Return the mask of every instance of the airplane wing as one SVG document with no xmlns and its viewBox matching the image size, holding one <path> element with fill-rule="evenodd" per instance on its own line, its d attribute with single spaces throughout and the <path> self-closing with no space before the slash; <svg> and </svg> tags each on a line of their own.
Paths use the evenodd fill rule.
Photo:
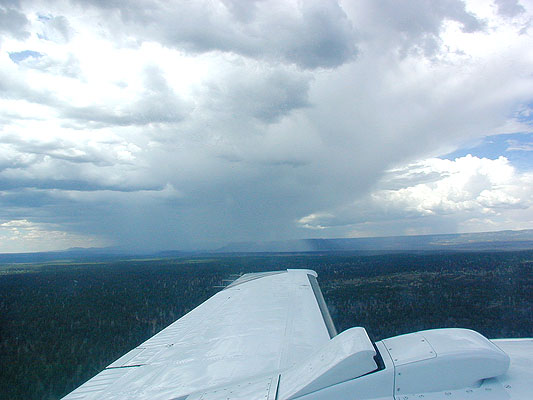
<svg viewBox="0 0 533 400">
<path fill-rule="evenodd" d="M 529 399 L 533 388 L 533 339 L 489 341 L 478 333 L 463 329 L 437 329 L 399 336 L 372 344 L 364 328 L 352 328 L 337 335 L 316 279 L 316 272 L 309 270 L 287 270 L 274 272 L 246 274 L 181 318 L 111 364 L 107 368 L 66 396 L 65 400 L 82 399 L 226 400 L 351 399 L 402 400 L 420 399 Z"/>
</svg>

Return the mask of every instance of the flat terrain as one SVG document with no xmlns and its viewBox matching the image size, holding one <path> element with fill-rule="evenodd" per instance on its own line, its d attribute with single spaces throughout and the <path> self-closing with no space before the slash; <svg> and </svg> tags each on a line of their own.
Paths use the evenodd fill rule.
<svg viewBox="0 0 533 400">
<path fill-rule="evenodd" d="M 268 254 L 239 256 L 218 256 L 125 260 L 93 260 L 89 262 L 51 261 L 46 263 L 6 264 L 0 267 L 0 399 L 57 399 L 74 389 L 115 359 L 154 334 L 214 294 L 234 274 L 291 268 L 309 268 L 318 271 L 320 284 L 337 329 L 341 331 L 352 326 L 365 326 L 373 340 L 422 329 L 445 327 L 463 327 L 477 330 L 489 337 L 532 337 L 533 330 L 533 251 L 522 252 L 438 253 L 362 255 L 343 253 Z"/>
</svg>

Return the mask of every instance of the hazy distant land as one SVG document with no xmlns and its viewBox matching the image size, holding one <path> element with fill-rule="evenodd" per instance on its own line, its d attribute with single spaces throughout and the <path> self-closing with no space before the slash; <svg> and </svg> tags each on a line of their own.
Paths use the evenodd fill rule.
<svg viewBox="0 0 533 400">
<path fill-rule="evenodd" d="M 324 239 L 311 239 L 263 242 L 252 242 L 232 243 L 219 249 L 218 252 L 296 252 L 319 251 L 369 251 L 373 252 L 388 251 L 456 251 L 460 250 L 479 251 L 487 250 L 500 251 L 533 249 L 533 229 L 527 230 L 510 230 L 493 232 L 454 234 L 420 235 L 384 237 Z"/>
<path fill-rule="evenodd" d="M 235 242 L 211 251 L 191 251 L 171 250 L 155 252 L 140 252 L 113 247 L 103 248 L 75 248 L 63 251 L 24 253 L 8 253 L 0 254 L 0 264 L 13 263 L 30 263 L 55 262 L 62 260 L 66 262 L 100 260 L 112 260 L 128 258 L 170 258 L 190 255 L 232 253 L 257 253 L 348 252 L 371 253 L 437 251 L 502 251 L 533 250 L 533 229 L 526 230 L 511 230 L 492 232 L 456 234 L 421 235 L 384 237 L 352 238 L 320 239 L 322 238 L 260 242 Z"/>
</svg>

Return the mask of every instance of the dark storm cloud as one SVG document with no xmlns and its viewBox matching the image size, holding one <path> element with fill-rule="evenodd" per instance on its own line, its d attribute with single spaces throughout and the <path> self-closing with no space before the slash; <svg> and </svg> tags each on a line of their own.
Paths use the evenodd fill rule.
<svg viewBox="0 0 533 400">
<path fill-rule="evenodd" d="M 190 248 L 190 241 L 187 237 L 188 223 L 183 216 L 192 210 L 186 206 L 182 209 L 177 208 L 176 199 L 170 205 L 162 189 L 133 191 L 102 190 L 88 191 L 30 188 L 19 188 L 4 192 L 0 191 L 0 219 L 7 221 L 15 219 L 28 219 L 35 223 L 53 223 L 70 232 L 95 234 L 108 240 L 107 245 L 114 244 L 136 251 L 166 248 Z"/>
<path fill-rule="evenodd" d="M 6 34 L 18 39 L 24 39 L 29 37 L 30 33 L 25 29 L 29 26 L 29 22 L 26 16 L 18 10 L 18 2 L 14 1 L 6 1 L 4 2 L 0 2 L 0 33 Z"/>
<path fill-rule="evenodd" d="M 4 220 L 21 219 L 28 216 L 28 214 L 40 214 L 40 208 L 50 204 L 46 196 L 41 193 L 37 192 L 32 189 L 9 186 L 10 190 L 0 189 L 0 219 Z M 22 213 L 18 213 L 21 209 L 25 209 Z M 1 185 L 7 186 L 5 182 Z"/>
<path fill-rule="evenodd" d="M 354 59 L 357 53 L 355 31 L 340 5 L 333 1 L 321 2 L 302 2 L 307 5 L 301 8 L 301 12 L 304 21 L 298 31 L 289 30 L 280 38 L 279 43 L 287 43 L 285 51 L 289 60 L 307 68 L 326 67 L 336 67 Z M 301 40 L 300 44 L 296 39 L 297 38 Z"/>
<path fill-rule="evenodd" d="M 202 1 L 194 2 L 185 1 L 171 3 L 152 1 L 140 1 L 126 3 L 94 0 L 90 2 L 78 2 L 86 7 L 88 3 L 107 11 L 114 9 L 126 26 L 130 28 L 129 33 L 140 39 L 154 39 L 174 47 L 195 53 L 215 51 L 231 52 L 249 57 L 296 64 L 304 68 L 332 68 L 354 59 L 357 53 L 355 30 L 339 4 L 332 0 L 321 1 L 317 0 L 298 2 L 293 5 L 284 2 L 244 1 L 228 1 L 217 4 Z"/>
<path fill-rule="evenodd" d="M 293 72 L 281 69 L 258 68 L 254 70 L 239 70 L 225 75 L 223 80 L 219 78 L 207 85 L 207 93 L 203 96 L 206 102 L 206 107 L 216 113 L 222 112 L 237 119 L 246 119 L 252 117 L 265 123 L 275 123 L 295 110 L 309 106 L 308 99 L 309 77 Z"/>
<path fill-rule="evenodd" d="M 3 179 L 0 183 L 0 190 L 6 190 L 27 188 L 36 189 L 51 189 L 77 191 L 92 191 L 107 190 L 119 192 L 131 192 L 141 190 L 160 190 L 160 187 L 138 188 L 129 188 L 116 185 L 110 185 L 108 186 L 80 180 L 56 179 L 58 180 L 28 179 L 21 179 L 13 180 Z"/>
</svg>

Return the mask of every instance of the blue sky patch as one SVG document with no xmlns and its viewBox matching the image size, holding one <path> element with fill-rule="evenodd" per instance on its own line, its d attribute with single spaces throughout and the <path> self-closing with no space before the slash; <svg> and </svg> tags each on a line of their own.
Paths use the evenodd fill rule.
<svg viewBox="0 0 533 400">
<path fill-rule="evenodd" d="M 466 147 L 440 157 L 444 159 L 454 160 L 456 158 L 463 157 L 469 154 L 482 158 L 496 159 L 500 156 L 506 157 L 516 169 L 523 171 L 533 170 L 533 133 L 513 133 L 511 134 L 505 134 L 489 136 L 483 139 L 481 143 L 471 146 Z"/>
<path fill-rule="evenodd" d="M 24 60 L 30 57 L 36 58 L 40 58 L 44 55 L 40 53 L 35 51 L 27 50 L 23 50 L 25 51 L 17 52 L 9 52 L 9 56 L 12 61 L 18 64 Z"/>
</svg>

